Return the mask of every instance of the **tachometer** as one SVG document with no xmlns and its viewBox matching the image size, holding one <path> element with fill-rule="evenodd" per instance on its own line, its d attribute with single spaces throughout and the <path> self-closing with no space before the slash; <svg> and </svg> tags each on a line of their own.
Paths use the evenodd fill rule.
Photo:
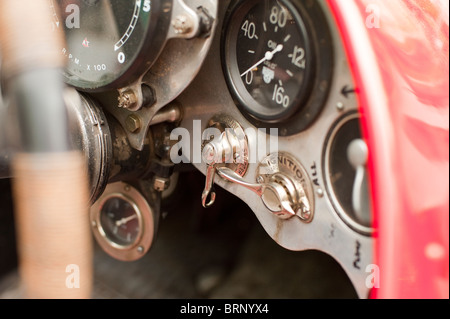
<svg viewBox="0 0 450 319">
<path fill-rule="evenodd" d="M 91 90 L 125 86 L 136 80 L 139 75 L 151 66 L 161 51 L 169 29 L 172 1 L 166 0 L 157 1 L 147 0 L 53 0 L 52 5 L 55 10 L 54 25 L 64 29 L 66 41 L 66 46 L 60 50 L 67 59 L 66 82 L 80 89 Z M 59 10 L 60 14 L 56 14 Z"/>
</svg>

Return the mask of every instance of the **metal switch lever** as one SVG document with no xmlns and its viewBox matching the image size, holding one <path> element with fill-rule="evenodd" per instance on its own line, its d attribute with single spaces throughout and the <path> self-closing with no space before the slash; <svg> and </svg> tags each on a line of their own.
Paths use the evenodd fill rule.
<svg viewBox="0 0 450 319">
<path fill-rule="evenodd" d="M 220 129 L 220 135 L 205 145 L 202 152 L 202 159 L 207 166 L 205 187 L 202 196 L 202 203 L 205 208 L 213 205 L 216 197 L 213 187 L 216 173 L 225 180 L 241 186 L 250 190 L 259 196 L 267 209 L 282 219 L 289 219 L 296 215 L 305 223 L 311 222 L 313 217 L 313 204 L 310 200 L 312 191 L 306 178 L 307 174 L 301 164 L 287 154 L 281 153 L 274 153 L 263 159 L 258 167 L 258 183 L 247 183 L 243 178 L 248 167 L 248 145 L 245 133 L 238 123 L 231 118 L 220 116 L 211 120 L 209 127 Z"/>
<path fill-rule="evenodd" d="M 241 176 L 231 169 L 225 166 L 219 166 L 219 164 L 232 163 L 236 163 L 239 158 L 239 144 L 234 134 L 230 131 L 224 131 L 217 141 L 213 141 L 204 146 L 202 156 L 204 161 L 207 165 L 205 188 L 202 194 L 202 203 L 205 208 L 214 204 L 216 194 L 213 189 L 214 181 L 216 173 L 222 178 L 230 182 L 237 184 L 250 190 L 258 195 L 269 210 L 282 219 L 288 219 L 298 215 L 304 221 L 309 222 L 311 219 L 311 207 L 308 198 L 304 189 L 301 185 L 295 183 L 285 174 L 278 172 L 271 175 L 266 182 L 260 183 L 247 183 Z"/>
<path fill-rule="evenodd" d="M 215 191 L 213 189 L 215 175 L 215 171 L 216 169 L 214 165 L 208 165 L 206 174 L 206 178 L 205 187 L 202 194 L 202 203 L 203 207 L 207 208 L 212 206 L 213 205 L 215 201 L 216 195 Z"/>
<path fill-rule="evenodd" d="M 204 190 L 202 194 L 202 203 L 205 208 L 212 206 L 215 201 L 216 195 L 213 189 L 216 167 L 218 164 L 229 163 L 236 163 L 240 158 L 242 152 L 240 150 L 240 143 L 236 135 L 233 130 L 225 130 L 220 136 L 217 141 L 213 141 L 205 145 L 202 154 L 203 161 L 207 164 L 206 181 Z"/>
<path fill-rule="evenodd" d="M 252 191 L 258 195 L 269 210 L 281 218 L 286 219 L 290 218 L 296 215 L 296 213 L 293 208 L 292 198 L 296 196 L 290 192 L 288 193 L 287 189 L 292 190 L 296 192 L 294 185 L 289 180 L 289 179 L 283 176 L 278 176 L 278 174 L 273 175 L 272 181 L 268 183 L 255 184 L 244 181 L 240 176 L 230 169 L 225 167 L 220 167 L 216 169 L 219 176 L 228 181 L 244 187 Z M 278 180 L 288 184 L 289 185 L 283 185 L 275 180 Z M 309 210 L 309 205 L 308 206 L 307 210 Z"/>
</svg>

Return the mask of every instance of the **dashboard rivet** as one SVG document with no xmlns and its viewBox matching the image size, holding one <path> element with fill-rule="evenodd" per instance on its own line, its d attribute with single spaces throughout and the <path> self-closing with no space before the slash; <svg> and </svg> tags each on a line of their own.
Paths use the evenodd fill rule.
<svg viewBox="0 0 450 319">
<path fill-rule="evenodd" d="M 137 249 L 137 250 L 139 253 L 143 253 L 144 252 L 144 248 L 141 246 L 140 245 Z"/>
<path fill-rule="evenodd" d="M 345 107 L 343 103 L 342 102 L 338 102 L 336 105 L 336 106 L 338 110 L 339 111 L 343 111 Z"/>
<path fill-rule="evenodd" d="M 317 190 L 317 194 L 319 198 L 322 198 L 324 195 L 324 191 L 320 188 L 318 189 Z"/>
</svg>

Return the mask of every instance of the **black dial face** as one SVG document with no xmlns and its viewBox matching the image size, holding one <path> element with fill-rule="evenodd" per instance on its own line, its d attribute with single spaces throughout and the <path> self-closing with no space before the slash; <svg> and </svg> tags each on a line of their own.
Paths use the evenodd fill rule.
<svg viewBox="0 0 450 319">
<path fill-rule="evenodd" d="M 160 1 L 144 0 L 52 0 L 52 7 L 55 13 L 54 18 L 54 27 L 63 28 L 67 45 L 60 51 L 67 59 L 67 65 L 66 76 L 67 82 L 81 89 L 97 89 L 109 86 L 114 83 L 120 85 L 134 76 L 129 71 L 139 63 L 139 69 L 145 68 L 160 51 L 158 45 L 162 45 L 165 35 L 164 29 L 153 32 L 159 19 L 158 11 L 161 5 Z M 147 54 L 143 60 L 142 53 L 150 44 L 154 44 Z M 60 15 L 55 14 L 59 11 Z"/>
<path fill-rule="evenodd" d="M 242 1 L 232 13 L 225 37 L 225 56 L 226 72 L 232 92 L 240 105 L 250 114 L 260 120 L 267 121 L 280 121 L 295 113 L 301 106 L 303 101 L 307 98 L 314 61 L 311 52 L 311 48 L 305 26 L 299 11 L 288 1 L 273 0 L 255 1 Z"/>
<path fill-rule="evenodd" d="M 100 221 L 101 227 L 107 239 L 116 245 L 125 247 L 133 245 L 139 238 L 141 231 L 140 222 L 140 218 L 135 207 L 121 197 L 112 197 L 105 202 L 102 207 L 100 213 Z"/>
</svg>

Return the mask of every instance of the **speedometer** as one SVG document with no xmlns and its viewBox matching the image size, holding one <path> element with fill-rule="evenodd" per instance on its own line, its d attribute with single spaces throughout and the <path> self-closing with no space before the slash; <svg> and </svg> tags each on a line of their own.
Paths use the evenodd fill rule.
<svg viewBox="0 0 450 319">
<path fill-rule="evenodd" d="M 156 59 L 161 51 L 168 32 L 170 19 L 172 1 L 166 0 L 81 0 L 53 0 L 52 5 L 55 13 L 54 20 L 54 27 L 64 29 L 66 41 L 65 47 L 61 48 L 61 52 L 67 59 L 66 82 L 80 89 L 91 90 L 98 90 L 125 86 L 133 82 L 145 70 L 149 68 Z"/>
<path fill-rule="evenodd" d="M 231 5 L 226 19 L 222 44 L 222 58 L 226 80 L 237 105 L 250 121 L 259 127 L 270 126 L 277 126 L 277 123 L 283 123 L 284 135 L 292 134 L 307 127 L 320 111 L 329 88 L 332 57 L 332 45 L 323 13 L 316 1 L 286 0 L 236 0 Z"/>
</svg>

